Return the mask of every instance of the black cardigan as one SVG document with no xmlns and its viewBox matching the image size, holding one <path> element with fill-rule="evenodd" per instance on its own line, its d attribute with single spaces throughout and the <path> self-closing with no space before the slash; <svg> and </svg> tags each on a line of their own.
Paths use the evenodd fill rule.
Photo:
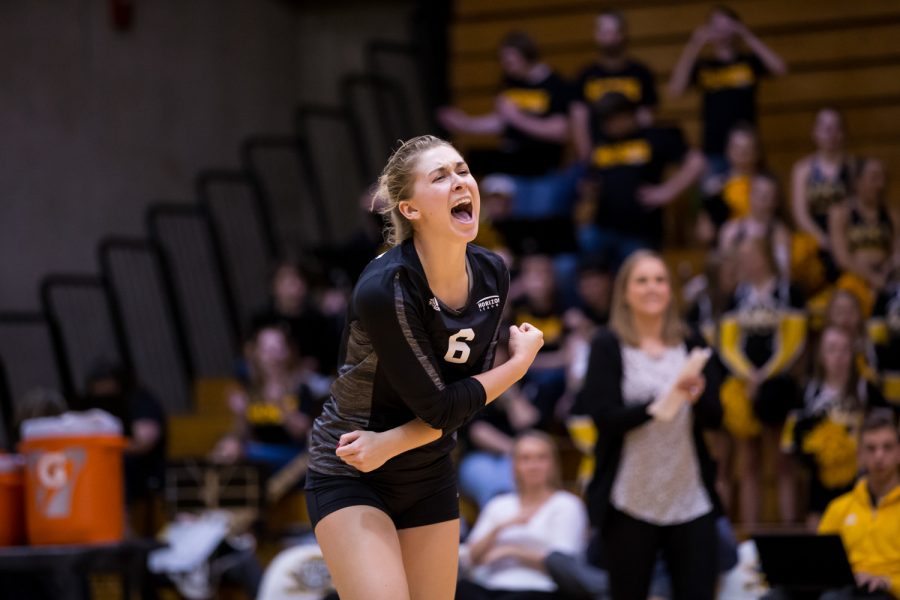
<svg viewBox="0 0 900 600">
<path fill-rule="evenodd" d="M 625 405 L 622 393 L 623 369 L 620 342 L 613 332 L 602 328 L 593 340 L 584 385 L 579 394 L 577 403 L 582 412 L 592 417 L 598 432 L 598 438 L 595 448 L 595 472 L 587 491 L 588 510 L 592 524 L 601 529 L 608 511 L 613 483 L 619 466 L 625 434 L 630 430 L 642 425 L 651 419 L 646 409 L 653 399 L 637 404 Z M 721 512 L 721 505 L 715 489 L 716 469 L 703 437 L 703 430 L 720 427 L 722 417 L 722 407 L 718 396 L 722 378 L 722 368 L 715 354 L 707 363 L 703 373 L 706 380 L 705 390 L 693 407 L 694 415 L 693 436 L 703 483 L 716 512 Z M 706 344 L 698 337 L 691 337 L 685 340 L 688 350 Z"/>
</svg>

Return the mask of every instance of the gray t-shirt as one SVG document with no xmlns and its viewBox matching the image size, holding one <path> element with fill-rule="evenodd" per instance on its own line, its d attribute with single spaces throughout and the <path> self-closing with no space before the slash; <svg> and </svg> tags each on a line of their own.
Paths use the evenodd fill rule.
<svg viewBox="0 0 900 600">
<path fill-rule="evenodd" d="M 693 416 L 690 406 L 682 407 L 673 420 L 666 422 L 652 420 L 628 432 L 624 440 L 622 456 L 612 490 L 611 501 L 615 508 L 635 518 L 658 525 L 673 525 L 688 522 L 712 511 L 712 504 L 702 481 L 693 436 Z M 622 345 L 623 370 L 622 393 L 626 405 L 647 402 L 664 393 L 679 374 L 687 358 L 687 351 L 684 345 L 667 348 L 661 356 L 654 357 L 636 348 Z"/>
</svg>

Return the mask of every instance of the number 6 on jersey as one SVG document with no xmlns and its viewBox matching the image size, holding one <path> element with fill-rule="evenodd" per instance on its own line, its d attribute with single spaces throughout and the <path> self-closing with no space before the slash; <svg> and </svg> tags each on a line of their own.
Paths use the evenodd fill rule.
<svg viewBox="0 0 900 600">
<path fill-rule="evenodd" d="M 473 328 L 467 328 L 459 331 L 449 337 L 448 344 L 448 348 L 444 358 L 448 362 L 461 364 L 466 363 L 472 349 L 464 342 L 473 340 L 475 336 Z"/>
</svg>

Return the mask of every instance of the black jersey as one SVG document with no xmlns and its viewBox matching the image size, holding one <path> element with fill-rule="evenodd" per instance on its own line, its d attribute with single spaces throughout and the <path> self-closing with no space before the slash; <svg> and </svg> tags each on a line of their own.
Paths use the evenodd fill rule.
<svg viewBox="0 0 900 600">
<path fill-rule="evenodd" d="M 530 82 L 508 77 L 504 79 L 500 95 L 510 101 L 521 111 L 531 116 L 544 119 L 557 115 L 567 116 L 570 93 L 569 85 L 554 72 L 550 72 L 539 82 Z M 543 140 L 508 124 L 501 135 L 501 151 L 511 156 L 509 163 L 512 168 L 505 170 L 511 174 L 530 176 L 538 176 L 559 168 L 562 162 L 565 144 Z"/>
<path fill-rule="evenodd" d="M 858 250 L 882 250 L 888 257 L 892 251 L 893 225 L 889 212 L 882 206 L 878 210 L 877 222 L 873 223 L 867 220 L 856 207 L 851 206 L 846 233 L 849 252 L 852 254 Z"/>
<path fill-rule="evenodd" d="M 828 178 L 822 170 L 818 160 L 813 157 L 807 179 L 807 196 L 806 201 L 813 219 L 819 228 L 826 232 L 828 231 L 828 214 L 831 207 L 844 201 L 849 195 L 852 189 L 852 175 L 853 169 L 852 164 L 849 160 L 845 160 L 835 178 Z"/>
<path fill-rule="evenodd" d="M 691 80 L 703 94 L 703 149 L 706 154 L 724 155 L 729 133 L 734 126 L 743 122 L 755 126 L 757 118 L 756 94 L 760 78 L 769 72 L 757 55 L 743 54 L 731 60 L 724 61 L 712 58 L 698 60 L 691 73 Z"/>
<path fill-rule="evenodd" d="M 445 433 L 439 440 L 399 455 L 365 476 L 401 476 L 445 458 L 456 444 L 454 432 L 486 404 L 486 394 L 480 383 L 471 377 L 492 368 L 501 319 L 509 285 L 509 274 L 501 258 L 484 249 L 469 243 L 466 254 L 470 286 L 468 304 L 456 311 L 443 304 L 430 290 L 413 242 L 409 239 L 371 262 L 364 270 L 352 294 L 341 351 L 339 372 L 321 416 L 315 421 L 310 440 L 310 469 L 323 474 L 357 476 L 361 473 L 334 454 L 341 435 L 354 430 L 385 431 L 404 424 L 417 417 Z"/>
<path fill-rule="evenodd" d="M 596 199 L 597 207 L 595 219 L 599 226 L 615 230 L 622 234 L 643 238 L 655 247 L 661 242 L 663 231 L 662 208 L 645 208 L 637 199 L 638 190 L 644 185 L 657 185 L 662 182 L 666 167 L 682 162 L 689 150 L 680 129 L 673 127 L 652 127 L 637 130 L 621 139 L 612 139 L 601 135 L 593 147 L 588 176 L 599 184 L 599 195 Z"/>
</svg>

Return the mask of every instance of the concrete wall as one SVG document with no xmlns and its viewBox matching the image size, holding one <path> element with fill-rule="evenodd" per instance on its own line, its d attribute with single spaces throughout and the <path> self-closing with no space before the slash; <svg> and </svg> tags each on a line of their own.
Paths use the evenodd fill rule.
<svg viewBox="0 0 900 600">
<path fill-rule="evenodd" d="M 288 132 L 297 101 L 334 101 L 336 81 L 345 70 L 360 67 L 365 38 L 405 39 L 410 1 L 289 2 L 282 0 L 163 0 L 136 3 L 133 30 L 119 33 L 111 27 L 107 2 L 92 0 L 40 0 L 0 3 L 0 173 L 0 310 L 37 308 L 37 282 L 49 271 L 96 272 L 95 242 L 108 233 L 141 235 L 143 208 L 152 200 L 190 200 L 194 172 L 203 167 L 236 165 L 239 141 L 250 132 Z"/>
</svg>

